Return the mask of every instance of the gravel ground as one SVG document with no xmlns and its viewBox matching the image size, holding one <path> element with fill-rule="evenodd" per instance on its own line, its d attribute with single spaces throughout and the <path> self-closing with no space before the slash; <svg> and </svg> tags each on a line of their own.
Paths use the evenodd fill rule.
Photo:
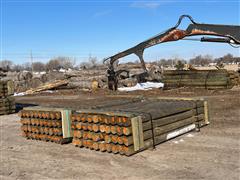
<svg viewBox="0 0 240 180">
<path fill-rule="evenodd" d="M 218 95 L 208 95 L 207 98 L 210 102 L 211 114 L 211 124 L 201 129 L 201 132 L 192 132 L 179 137 L 164 143 L 157 146 L 155 150 L 147 150 L 130 157 L 123 156 L 77 148 L 70 144 L 63 145 L 26 139 L 20 136 L 20 127 L 19 118 L 16 114 L 3 116 L 0 116 L 0 131 L 1 135 L 0 158 L 0 179 L 77 179 L 149 179 L 232 179 L 240 179 L 240 142 L 239 138 L 240 132 L 240 96 L 239 98 L 240 91 Z"/>
</svg>

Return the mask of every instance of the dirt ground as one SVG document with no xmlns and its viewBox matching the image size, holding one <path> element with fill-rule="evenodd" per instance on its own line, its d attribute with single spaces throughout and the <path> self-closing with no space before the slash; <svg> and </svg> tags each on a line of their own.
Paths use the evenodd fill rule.
<svg viewBox="0 0 240 180">
<path fill-rule="evenodd" d="M 72 144 L 62 145 L 46 142 L 27 140 L 20 136 L 20 126 L 18 114 L 0 116 L 0 131 L 1 135 L 0 160 L 0 179 L 103 179 L 187 179 L 240 179 L 240 109 L 240 89 L 235 90 L 221 91 L 203 91 L 199 92 L 189 91 L 179 91 L 179 90 L 163 92 L 158 91 L 148 92 L 138 92 L 133 94 L 144 95 L 148 94 L 152 96 L 171 96 L 204 97 L 209 100 L 210 106 L 210 110 L 211 124 L 201 129 L 201 132 L 192 132 L 158 145 L 155 150 L 147 150 L 130 157 L 88 150 L 88 149 L 74 147 Z M 79 93 L 72 95 L 61 93 L 57 95 L 53 95 L 42 94 L 41 96 L 23 97 L 18 97 L 16 102 L 25 103 L 47 105 L 58 105 L 79 107 L 89 99 L 100 97 L 101 93 L 93 95 L 89 93 Z"/>
</svg>

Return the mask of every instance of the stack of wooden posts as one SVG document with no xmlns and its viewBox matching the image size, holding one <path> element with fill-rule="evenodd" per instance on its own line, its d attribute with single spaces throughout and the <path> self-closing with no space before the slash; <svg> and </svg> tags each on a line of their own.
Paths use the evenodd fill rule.
<svg viewBox="0 0 240 180">
<path fill-rule="evenodd" d="M 163 82 L 166 89 L 182 87 L 205 88 L 206 89 L 221 89 L 232 88 L 233 86 L 228 71 L 224 70 L 168 70 L 163 73 L 164 77 L 163 78 Z"/>
<path fill-rule="evenodd" d="M 15 102 L 14 98 L 12 96 L 14 92 L 14 86 L 12 81 L 0 81 L 0 115 L 8 114 L 13 113 L 14 113 L 16 109 Z"/>
<path fill-rule="evenodd" d="M 97 150 L 115 153 L 118 153 L 129 156 L 175 137 L 182 134 L 201 127 L 204 125 L 208 124 L 208 113 L 207 102 L 203 100 L 175 99 L 169 99 L 147 98 L 140 101 L 125 104 L 113 105 L 106 108 L 87 110 L 80 110 L 73 113 L 71 117 L 72 121 L 73 137 L 73 143 L 75 146 L 88 148 L 93 150 Z"/>
<path fill-rule="evenodd" d="M 238 72 L 234 71 L 228 71 L 230 78 L 230 82 L 231 80 L 232 85 L 236 86 L 240 85 L 240 74 Z"/>
<path fill-rule="evenodd" d="M 71 125 L 70 119 L 69 118 L 71 114 L 71 111 L 69 110 L 58 108 L 54 108 L 34 107 L 28 107 L 19 112 L 19 116 L 22 117 L 20 121 L 22 125 L 21 128 L 22 132 L 22 136 L 23 136 L 29 139 L 41 140 L 45 141 L 49 141 L 62 144 L 66 143 L 71 142 L 72 138 Z"/>
</svg>

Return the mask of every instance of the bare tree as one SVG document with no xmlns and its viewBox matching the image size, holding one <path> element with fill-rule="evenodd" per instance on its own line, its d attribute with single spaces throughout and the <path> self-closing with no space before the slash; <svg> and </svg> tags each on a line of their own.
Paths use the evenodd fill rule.
<svg viewBox="0 0 240 180">
<path fill-rule="evenodd" d="M 80 65 L 79 65 L 81 69 L 86 69 L 95 68 L 99 66 L 99 65 L 98 61 L 96 57 L 92 57 L 90 56 L 88 60 L 87 59 L 87 63 L 86 61 L 81 63 Z"/>
<path fill-rule="evenodd" d="M 67 69 L 72 68 L 70 69 L 74 68 L 76 60 L 75 62 L 75 59 L 68 57 L 59 57 L 57 58 L 56 58 L 59 62 L 62 67 L 62 68 Z"/>
<path fill-rule="evenodd" d="M 12 70 L 18 72 L 25 70 L 24 69 L 23 65 L 15 64 L 17 65 L 13 65 Z"/>
<path fill-rule="evenodd" d="M 41 62 L 35 62 L 31 65 L 33 66 L 33 70 L 38 72 L 45 71 L 46 67 L 45 69 L 45 64 Z"/>
<path fill-rule="evenodd" d="M 1 61 L 0 62 L 0 66 L 2 69 L 9 70 L 12 68 L 13 64 L 13 62 L 9 60 L 3 60 Z"/>
<path fill-rule="evenodd" d="M 46 65 L 46 70 L 48 71 L 59 70 L 61 67 L 59 60 L 55 59 L 53 59 L 49 61 Z"/>
<path fill-rule="evenodd" d="M 58 56 L 60 57 L 57 57 L 53 59 L 51 59 L 46 65 L 46 69 L 49 71 L 62 69 L 61 68 L 67 69 L 72 68 L 70 69 L 74 68 L 75 64 L 75 59 L 68 57 Z"/>
<path fill-rule="evenodd" d="M 29 62 L 25 63 L 21 66 L 23 66 L 23 70 L 29 71 L 33 70 L 32 69 L 31 63 L 27 63 Z"/>
<path fill-rule="evenodd" d="M 179 70 L 183 70 L 184 66 L 185 63 L 187 63 L 183 60 L 178 60 L 175 66 L 176 69 Z"/>
<path fill-rule="evenodd" d="M 166 66 L 171 66 L 173 61 L 175 60 L 169 59 L 161 59 L 158 61 L 158 65 L 161 66 L 168 67 Z"/>
<path fill-rule="evenodd" d="M 226 63 L 226 64 L 231 63 L 235 63 L 240 62 L 240 57 L 235 57 L 231 54 L 230 53 L 223 56 L 224 57 L 217 58 L 213 61 L 217 63 L 217 64 L 221 64 Z"/>
<path fill-rule="evenodd" d="M 94 68 L 98 66 L 98 62 L 96 57 L 89 57 L 88 63 L 89 62 L 91 68 Z"/>
<path fill-rule="evenodd" d="M 240 57 L 234 57 L 234 63 L 240 63 Z"/>
<path fill-rule="evenodd" d="M 189 63 L 193 65 L 205 66 L 212 62 L 213 62 L 212 57 L 209 55 L 201 56 L 203 55 L 199 55 L 195 57 L 191 59 L 190 59 Z"/>
</svg>

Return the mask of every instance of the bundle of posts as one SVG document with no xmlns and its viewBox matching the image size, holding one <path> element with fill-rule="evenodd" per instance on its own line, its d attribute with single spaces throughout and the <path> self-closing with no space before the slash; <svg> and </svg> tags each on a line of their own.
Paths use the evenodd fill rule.
<svg viewBox="0 0 240 180">
<path fill-rule="evenodd" d="M 126 104 L 116 105 L 105 109 L 81 110 L 74 112 L 71 117 L 72 121 L 73 139 L 73 144 L 78 147 L 83 147 L 104 152 L 119 153 L 119 154 L 129 156 L 146 149 L 153 147 L 156 145 L 192 130 L 198 129 L 209 123 L 207 102 L 203 100 L 163 99 L 156 99 L 158 98 L 150 99 L 149 98 L 141 101 L 138 101 Z"/>
<path fill-rule="evenodd" d="M 72 141 L 72 135 L 70 118 L 71 114 L 71 110 L 69 110 L 58 108 L 48 108 L 40 107 L 36 106 L 38 107 L 31 107 L 25 108 L 21 111 L 19 112 L 19 116 L 21 117 L 20 121 L 22 125 L 21 128 L 22 132 L 22 136 L 26 137 L 28 139 L 33 139 L 38 140 L 49 141 L 61 144 L 68 143 Z"/>
<path fill-rule="evenodd" d="M 205 88 L 206 89 L 221 89 L 232 88 L 233 86 L 229 73 L 225 70 L 168 70 L 163 73 L 163 80 L 162 80 L 166 89 L 182 87 Z"/>
<path fill-rule="evenodd" d="M 14 86 L 12 81 L 0 81 L 0 115 L 11 114 L 9 113 L 14 113 L 16 109 L 15 102 L 14 98 L 12 96 L 14 92 Z"/>
<path fill-rule="evenodd" d="M 236 86 L 240 85 L 240 74 L 238 72 L 234 71 L 228 71 L 230 78 L 231 83 Z"/>
</svg>

